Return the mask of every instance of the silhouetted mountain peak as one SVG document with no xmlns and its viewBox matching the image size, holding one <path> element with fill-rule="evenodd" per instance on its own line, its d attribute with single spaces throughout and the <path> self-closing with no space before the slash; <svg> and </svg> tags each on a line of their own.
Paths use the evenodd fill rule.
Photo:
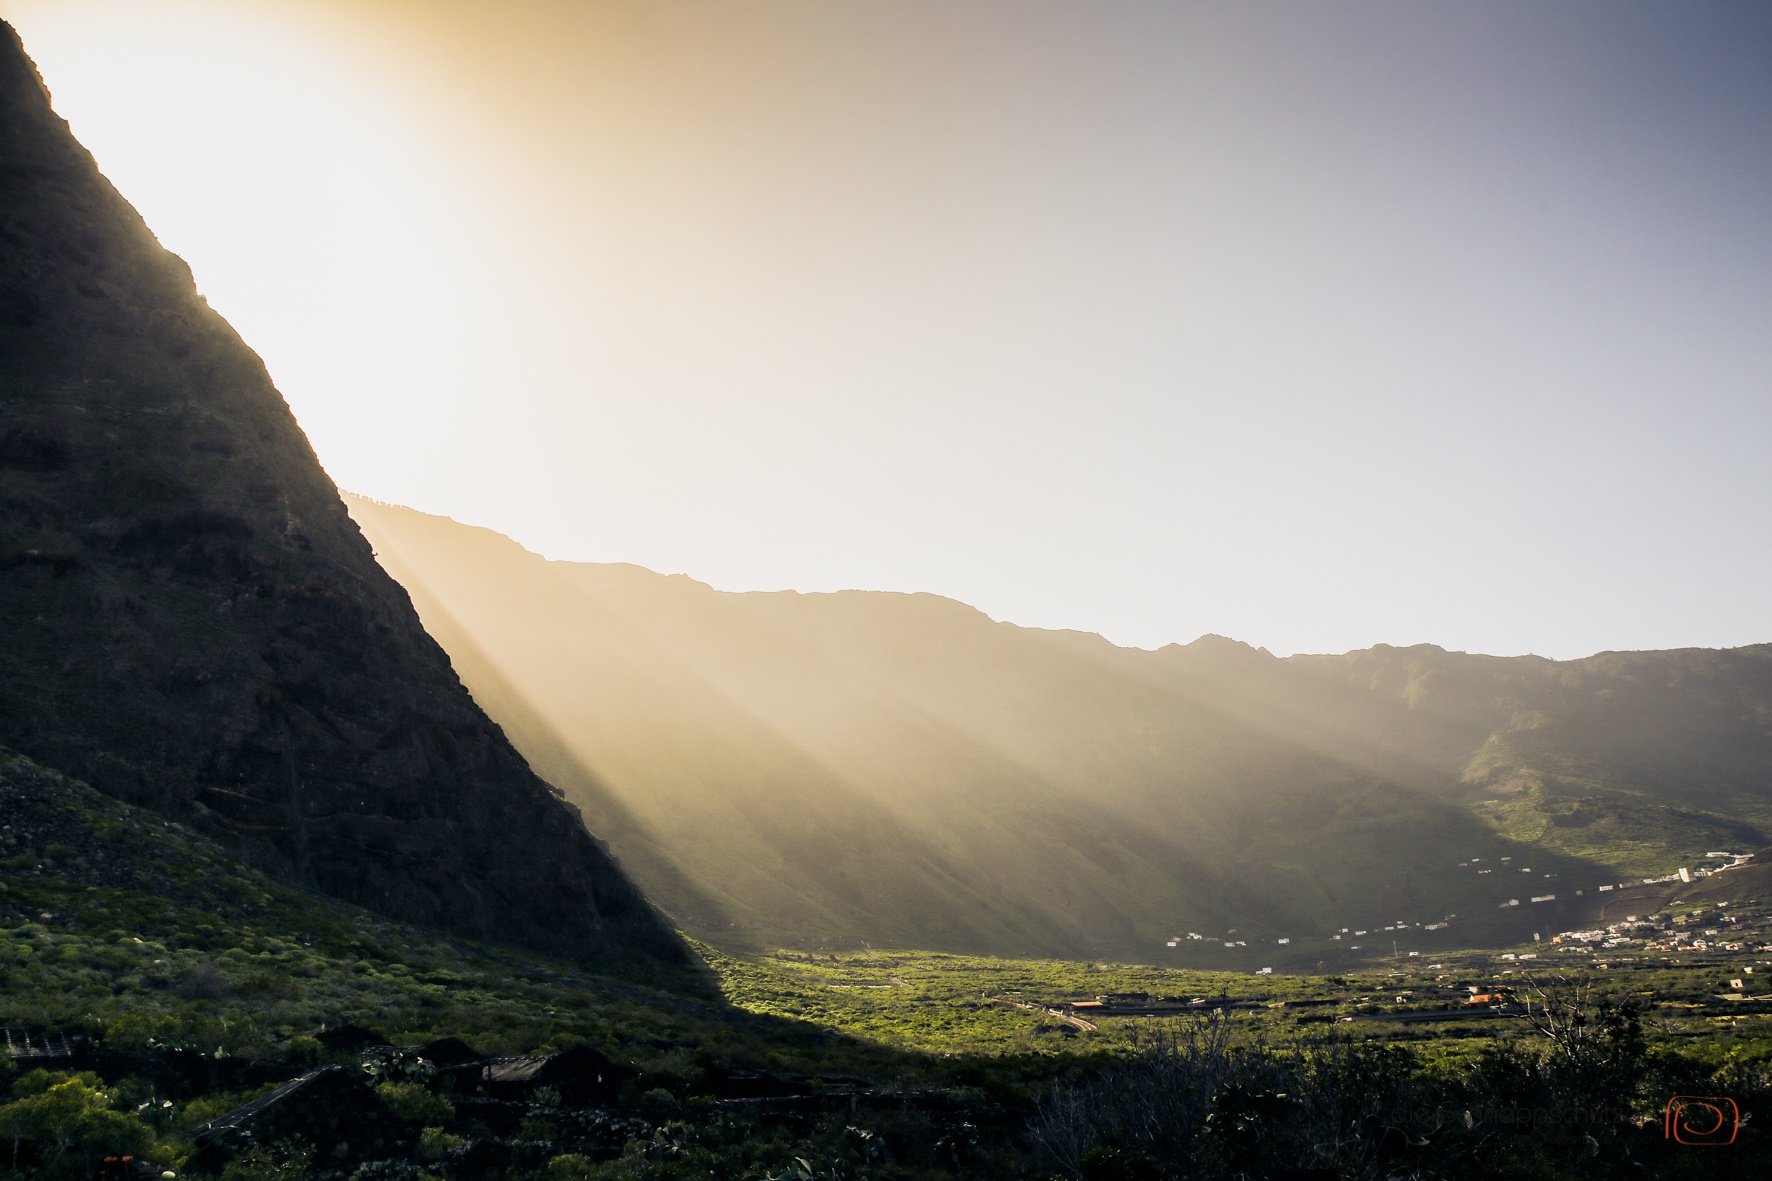
<svg viewBox="0 0 1772 1181">
<path fill-rule="evenodd" d="M 1187 665 L 1265 665 L 1277 659 L 1264 647 L 1256 647 L 1244 642 L 1213 633 L 1206 633 L 1187 644 L 1172 643 L 1157 650 L 1163 656 Z"/>
<path fill-rule="evenodd" d="M 11 28 L 0 25 L 0 583 L 0 742 L 111 794 L 190 820 L 276 874 L 407 920 L 574 953 L 678 955 L 678 943 L 605 853 L 473 702 L 399 587 L 380 569 L 259 359 L 197 294 L 188 267 L 162 248 L 51 109 L 47 93 Z"/>
</svg>

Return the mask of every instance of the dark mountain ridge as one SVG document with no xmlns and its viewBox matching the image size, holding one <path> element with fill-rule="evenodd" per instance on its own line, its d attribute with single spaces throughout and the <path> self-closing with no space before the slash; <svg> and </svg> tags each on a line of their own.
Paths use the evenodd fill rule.
<svg viewBox="0 0 1772 1181">
<path fill-rule="evenodd" d="M 1715 736 L 1756 741 L 1764 736 L 1755 698 L 1772 679 L 1772 644 L 1728 649 L 1605 652 L 1581 659 L 1555 660 L 1536 656 L 1500 657 L 1447 650 L 1431 644 L 1398 647 L 1384 644 L 1336 655 L 1308 654 L 1280 657 L 1218 636 L 1205 636 L 1189 645 L 1171 644 L 1154 653 L 1121 649 L 1152 676 L 1175 683 L 1235 685 L 1270 709 L 1281 707 L 1319 720 L 1334 719 L 1328 730 L 1366 734 L 1381 745 L 1405 747 L 1462 779 L 1471 752 L 1498 729 L 1532 728 L 1545 720 L 1524 716 L 1534 710 L 1577 711 L 1584 723 L 1605 728 L 1590 735 L 1591 750 L 1619 753 L 1618 744 L 1626 744 L 1633 759 L 1677 752 L 1680 766 L 1691 752 L 1687 745 L 1666 745 L 1677 734 L 1685 744 L 1702 730 Z M 1769 770 L 1763 751 L 1741 769 Z"/>
<path fill-rule="evenodd" d="M 905 946 L 1069 957 L 1207 955 L 1228 966 L 1267 940 L 1259 968 L 1311 945 L 1313 965 L 1349 930 L 1458 919 L 1433 937 L 1468 944 L 1527 940 L 1550 919 L 1534 897 L 1582 898 L 1574 892 L 1705 863 L 1705 852 L 1761 849 L 1772 831 L 1772 645 L 1717 652 L 1608 653 L 1575 662 L 1468 655 L 1426 646 L 1283 658 L 1217 636 L 1153 651 L 1118 648 L 1096 635 L 1019 628 L 937 595 L 732 593 L 632 566 L 547 561 L 491 531 L 347 496 L 383 564 L 402 582 L 480 700 L 533 761 L 590 815 L 653 897 L 689 929 L 709 938 L 807 946 Z"/>
<path fill-rule="evenodd" d="M 189 268 L 160 245 L 73 138 L 11 28 L 0 23 L 0 742 L 112 795 L 181 818 L 224 840 L 266 871 L 404 920 L 574 955 L 681 957 L 680 944 L 615 863 L 477 707 L 400 589 L 379 567 L 258 358 L 196 292 Z"/>
<path fill-rule="evenodd" d="M 1375 648 L 1338 655 L 1300 655 L 1281 659 L 1246 648 L 1227 657 L 1215 637 L 1127 661 L 1242 715 L 1277 719 L 1298 740 L 1342 760 L 1388 776 L 1439 787 L 1450 798 L 1528 798 L 1549 817 L 1573 817 L 1584 799 L 1591 806 L 1679 805 L 1772 828 L 1772 644 L 1731 649 L 1607 652 L 1562 662 L 1534 656 L 1498 657 L 1447 651 L 1432 645 Z"/>
</svg>

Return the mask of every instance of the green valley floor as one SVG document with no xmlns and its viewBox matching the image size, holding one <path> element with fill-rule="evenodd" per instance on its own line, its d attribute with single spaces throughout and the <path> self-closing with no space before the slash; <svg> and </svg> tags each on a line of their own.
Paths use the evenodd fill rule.
<svg viewBox="0 0 1772 1181">
<path fill-rule="evenodd" d="M 1573 932 L 1558 942 L 1306 976 L 961 956 L 887 949 L 738 956 L 698 945 L 704 969 L 679 973 L 633 965 L 577 965 L 442 937 L 271 882 L 197 835 L 10 755 L 0 757 L 0 1021 L 9 1055 L 0 1061 L 0 1173 L 21 1177 L 472 1178 L 1115 1178 L 1660 1177 L 1760 1175 L 1772 1097 L 1772 1008 L 1763 902 L 1742 884 L 1674 897 L 1628 932 Z M 1680 1143 L 1720 1138 L 1712 1107 L 1726 1115 L 1733 1144 Z"/>
</svg>

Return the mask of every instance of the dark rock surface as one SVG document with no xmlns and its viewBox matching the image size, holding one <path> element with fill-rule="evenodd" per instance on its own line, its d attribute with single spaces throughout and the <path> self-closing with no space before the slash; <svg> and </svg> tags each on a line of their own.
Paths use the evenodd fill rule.
<svg viewBox="0 0 1772 1181">
<path fill-rule="evenodd" d="M 417 1049 L 416 1053 L 425 1060 L 442 1069 L 458 1067 L 482 1061 L 485 1056 L 460 1039 L 453 1037 L 445 1037 L 425 1044 Z"/>
<path fill-rule="evenodd" d="M 11 28 L 0 23 L 0 742 L 114 796 L 171 815 L 223 840 L 269 873 L 405 920 L 570 955 L 682 958 L 681 945 L 602 848 L 477 707 L 397 586 L 380 568 L 258 358 L 196 292 L 188 267 L 161 246 L 68 132 Z"/>
</svg>

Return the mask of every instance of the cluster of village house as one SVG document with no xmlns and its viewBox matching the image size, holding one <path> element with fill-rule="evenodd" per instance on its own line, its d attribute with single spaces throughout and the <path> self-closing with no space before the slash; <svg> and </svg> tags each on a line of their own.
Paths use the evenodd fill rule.
<svg viewBox="0 0 1772 1181">
<path fill-rule="evenodd" d="M 1641 885 L 1654 885 L 1676 881 L 1687 883 L 1746 864 L 1753 855 L 1714 851 L 1705 854 L 1706 859 L 1720 859 L 1725 863 L 1717 866 L 1682 867 L 1666 875 L 1642 878 Z M 1246 940 L 1233 940 L 1227 936 L 1237 934 L 1234 929 L 1221 939 L 1190 931 L 1166 940 L 1166 947 L 1177 948 L 1185 941 L 1220 943 L 1226 948 L 1247 948 Z M 1411 923 L 1401 920 L 1373 931 L 1394 932 L 1412 928 L 1428 931 L 1445 929 L 1454 915 L 1429 924 Z M 1345 928 L 1327 937 L 1331 941 L 1367 936 L 1371 930 Z M 1604 893 L 1636 886 L 1636 881 L 1597 885 L 1595 893 Z M 1556 892 L 1528 896 L 1528 903 L 1537 904 L 1557 901 Z M 1497 858 L 1500 869 L 1513 869 L 1511 855 Z M 1499 904 L 1500 910 L 1520 906 L 1520 898 L 1512 898 Z M 1459 869 L 1481 865 L 1484 859 L 1473 858 L 1459 864 Z M 1291 944 L 1292 937 L 1279 937 L 1272 942 L 1281 946 Z M 1708 945 L 1700 939 L 1692 942 L 1693 950 L 1704 950 Z M 1738 945 L 1718 945 L 1721 950 L 1744 950 Z M 1496 866 L 1476 869 L 1479 875 L 1492 873 Z M 1533 874 L 1531 867 L 1517 867 L 1520 873 Z M 1573 896 L 1583 896 L 1588 892 L 1584 889 L 1576 889 Z M 1544 873 L 1540 878 L 1555 878 L 1555 873 Z M 1562 935 L 1552 942 L 1562 941 Z"/>
<path fill-rule="evenodd" d="M 1727 903 L 1721 903 L 1713 915 L 1677 915 L 1666 921 L 1630 915 L 1624 921 L 1596 929 L 1562 932 L 1552 937 L 1551 944 L 1561 944 L 1563 951 L 1590 954 L 1624 948 L 1640 948 L 1646 951 L 1681 951 L 1772 952 L 1772 944 L 1740 938 L 1742 919 L 1727 913 Z M 1752 975 L 1752 967 L 1744 970 Z M 1699 929 L 1684 929 L 1696 925 Z"/>
</svg>

